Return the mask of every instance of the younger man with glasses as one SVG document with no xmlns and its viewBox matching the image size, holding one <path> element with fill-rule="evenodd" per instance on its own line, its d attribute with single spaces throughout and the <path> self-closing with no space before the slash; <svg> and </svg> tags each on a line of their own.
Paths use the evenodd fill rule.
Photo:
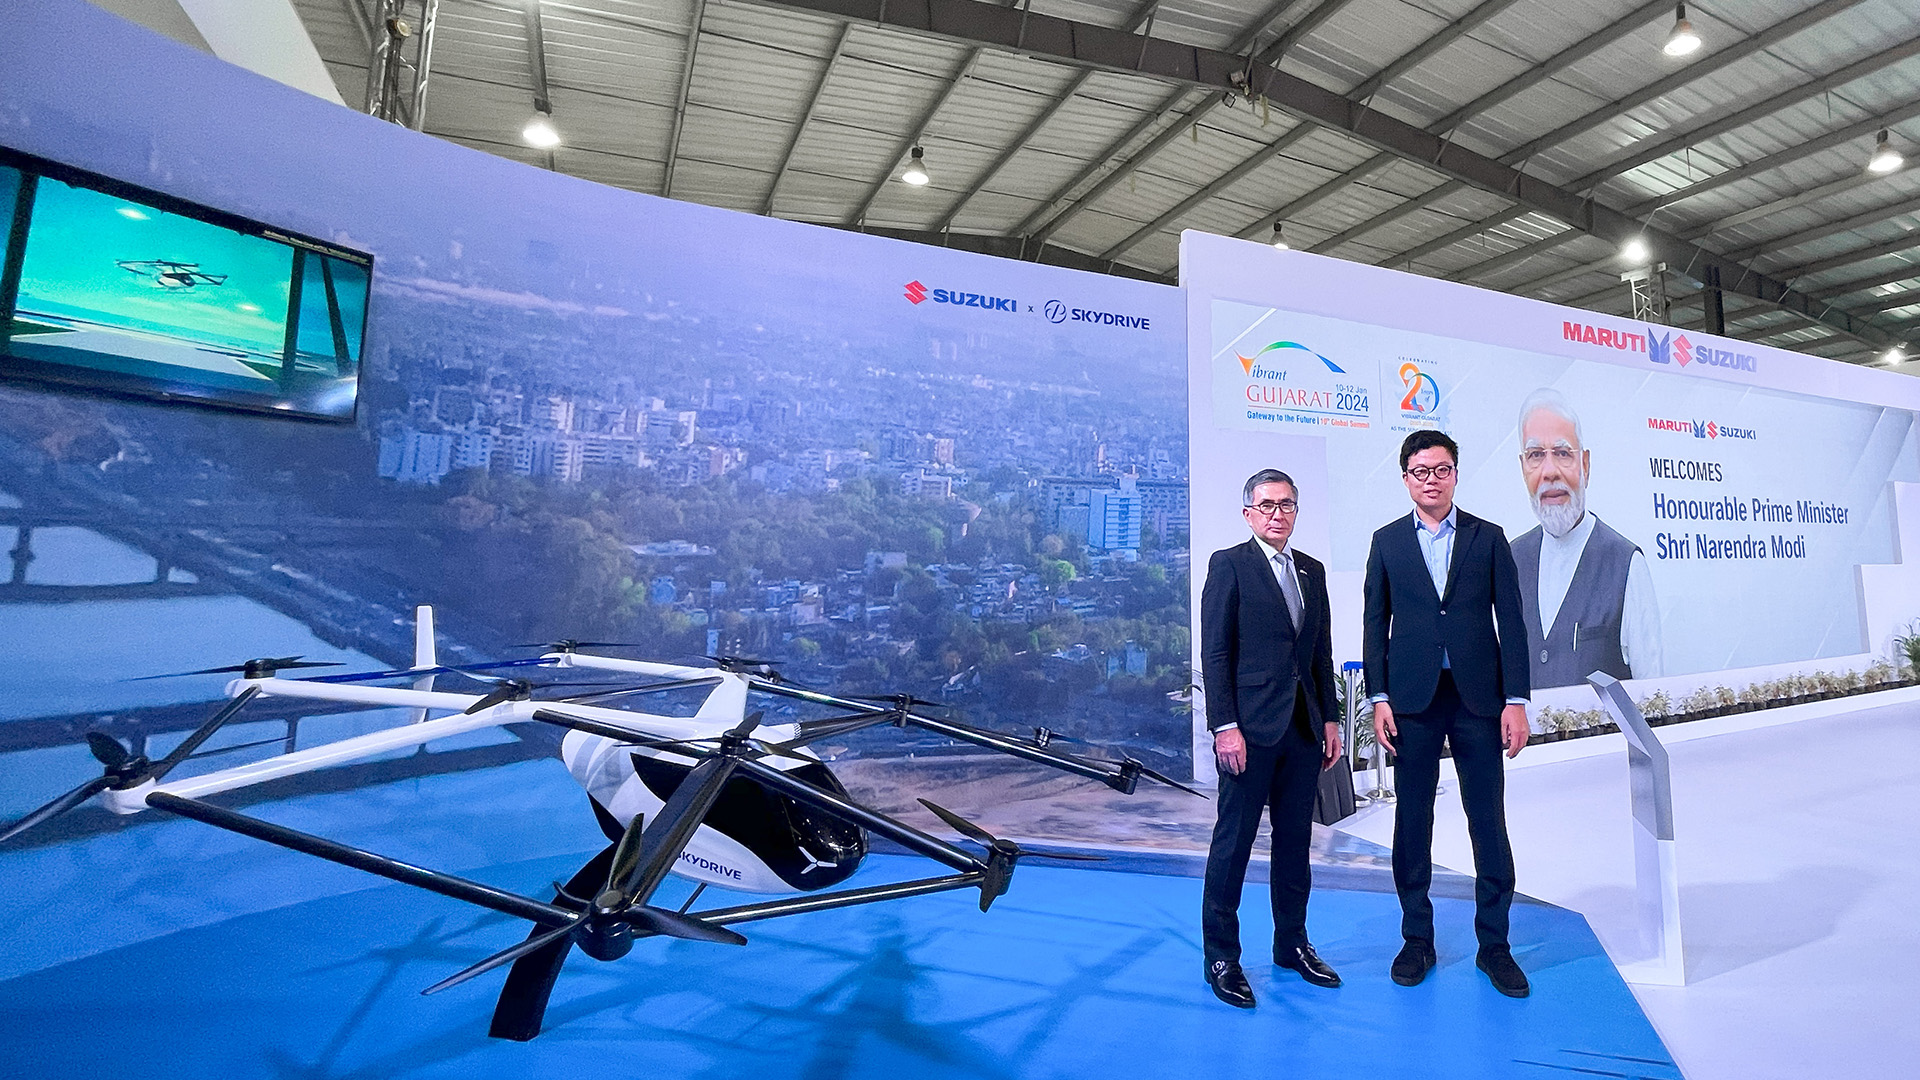
<svg viewBox="0 0 1920 1080">
<path fill-rule="evenodd" d="M 1254 994 L 1241 968 L 1238 911 L 1247 866 L 1263 808 L 1272 821 L 1270 878 L 1274 924 L 1274 962 L 1318 987 L 1339 987 L 1340 977 L 1320 959 L 1307 938 L 1305 919 L 1311 880 L 1309 858 L 1312 813 L 1320 771 L 1339 759 L 1340 745 L 1325 567 L 1318 561 L 1291 548 L 1290 539 L 1299 510 L 1297 487 L 1286 473 L 1269 469 L 1256 472 L 1243 486 L 1243 518 L 1254 534 L 1248 541 L 1212 554 L 1201 603 L 1201 657 L 1207 721 L 1213 733 L 1219 776 L 1217 819 L 1206 864 L 1202 916 L 1206 982 L 1220 999 L 1239 1008 L 1254 1008 Z"/>
<path fill-rule="evenodd" d="M 1422 430 L 1408 435 L 1399 453 L 1402 475 L 1415 509 L 1374 533 L 1365 576 L 1364 661 L 1376 739 L 1397 756 L 1393 871 L 1402 908 L 1404 945 L 1390 969 L 1396 984 L 1417 985 L 1435 964 L 1433 909 L 1429 896 L 1434 805 L 1442 746 L 1450 744 L 1475 857 L 1478 964 L 1501 994 L 1524 998 L 1531 988 L 1508 948 L 1509 911 L 1515 887 L 1514 866 L 1504 818 L 1504 773 L 1499 751 L 1517 756 L 1529 735 L 1525 706 L 1530 696 L 1526 633 L 1515 561 L 1501 528 L 1458 509 L 1452 501 L 1457 480 L 1457 444 L 1443 432 Z"/>
</svg>

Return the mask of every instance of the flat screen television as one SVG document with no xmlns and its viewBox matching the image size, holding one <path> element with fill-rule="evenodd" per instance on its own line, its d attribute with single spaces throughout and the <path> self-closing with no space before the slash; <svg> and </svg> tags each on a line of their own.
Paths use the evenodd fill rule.
<svg viewBox="0 0 1920 1080">
<path fill-rule="evenodd" d="M 346 423 L 354 419 L 372 273 L 373 256 L 0 146 L 0 225 L 6 226 L 0 271 L 0 377 Z"/>
</svg>

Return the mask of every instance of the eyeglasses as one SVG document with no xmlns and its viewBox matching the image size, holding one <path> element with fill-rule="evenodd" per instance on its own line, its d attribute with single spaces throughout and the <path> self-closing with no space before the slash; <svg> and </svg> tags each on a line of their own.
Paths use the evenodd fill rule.
<svg viewBox="0 0 1920 1080">
<path fill-rule="evenodd" d="M 1534 447 L 1523 451 L 1520 456 L 1525 468 L 1529 470 L 1539 470 L 1550 454 L 1556 466 L 1562 469 L 1571 469 L 1578 459 L 1579 451 L 1566 447 L 1556 447 L 1550 450 Z"/>
<path fill-rule="evenodd" d="M 1417 481 L 1424 482 L 1431 478 L 1445 481 L 1455 473 L 1455 466 L 1448 464 L 1442 464 L 1434 466 L 1417 466 L 1404 470 L 1406 474 L 1411 476 Z"/>
<path fill-rule="evenodd" d="M 1244 508 L 1251 510 L 1264 517 L 1271 518 L 1278 514 L 1291 516 L 1297 512 L 1298 505 L 1295 500 L 1288 499 L 1277 502 L 1266 501 L 1256 504 L 1249 504 Z"/>
</svg>

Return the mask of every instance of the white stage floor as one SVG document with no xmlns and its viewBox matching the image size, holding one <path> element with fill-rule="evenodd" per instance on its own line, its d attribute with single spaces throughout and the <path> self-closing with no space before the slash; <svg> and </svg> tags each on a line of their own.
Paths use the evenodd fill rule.
<svg viewBox="0 0 1920 1080">
<path fill-rule="evenodd" d="M 1899 703 L 1758 729 L 1676 741 L 1680 728 L 1657 729 L 1670 746 L 1687 983 L 1684 988 L 1633 986 L 1634 993 L 1689 1080 L 1796 1080 L 1824 1076 L 1911 1076 L 1920 1057 L 1920 1028 L 1909 1015 L 1920 986 L 1920 844 L 1920 703 Z M 1624 749 L 1599 757 L 1554 761 L 1548 745 L 1525 750 L 1508 771 L 1508 815 L 1522 893 L 1582 912 L 1609 949 L 1634 943 L 1632 846 Z M 1435 835 L 1435 862 L 1470 874 L 1472 861 L 1452 772 L 1444 771 Z M 1391 807 L 1367 807 L 1337 828 L 1384 845 L 1391 842 Z"/>
</svg>

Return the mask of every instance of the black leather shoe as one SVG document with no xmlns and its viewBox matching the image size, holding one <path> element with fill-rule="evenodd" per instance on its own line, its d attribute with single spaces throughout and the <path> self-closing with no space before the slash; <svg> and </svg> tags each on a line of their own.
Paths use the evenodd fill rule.
<svg viewBox="0 0 1920 1080">
<path fill-rule="evenodd" d="M 1415 986 L 1421 982 L 1436 964 L 1436 955 L 1430 942 L 1408 939 L 1392 963 L 1390 974 L 1395 983 L 1404 986 Z"/>
<path fill-rule="evenodd" d="M 1504 995 L 1514 998 L 1524 998 L 1530 995 L 1530 984 L 1524 973 L 1519 967 L 1509 951 L 1503 949 L 1495 951 L 1481 951 L 1477 959 L 1477 967 L 1488 976 L 1494 988 Z"/>
<path fill-rule="evenodd" d="M 1336 988 L 1343 985 L 1339 975 L 1320 958 L 1311 944 L 1305 944 L 1275 954 L 1276 965 L 1299 973 L 1303 979 L 1313 985 L 1328 988 Z"/>
<path fill-rule="evenodd" d="M 1206 967 L 1206 982 L 1219 999 L 1237 1008 L 1252 1009 L 1257 1004 L 1253 992 L 1239 964 L 1235 961 L 1215 960 Z"/>
</svg>

